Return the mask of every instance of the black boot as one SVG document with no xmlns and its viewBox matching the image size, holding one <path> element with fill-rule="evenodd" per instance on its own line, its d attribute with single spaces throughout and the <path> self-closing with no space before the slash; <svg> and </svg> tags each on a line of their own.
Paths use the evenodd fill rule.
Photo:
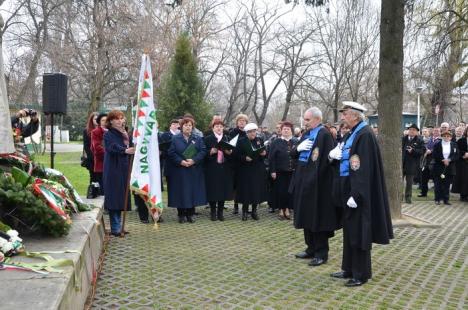
<svg viewBox="0 0 468 310">
<path fill-rule="evenodd" d="M 252 218 L 253 219 L 257 221 L 259 220 L 259 218 L 257 212 L 257 205 L 253 205 L 252 208 L 251 216 Z"/>
<path fill-rule="evenodd" d="M 247 215 L 248 205 L 243 205 L 242 208 L 242 221 L 247 221 L 248 217 Z"/>
<path fill-rule="evenodd" d="M 210 203 L 210 217 L 211 221 L 215 221 L 217 220 L 216 213 L 216 205 L 213 204 L 212 206 Z"/>
<path fill-rule="evenodd" d="M 224 207 L 223 205 L 219 205 L 218 203 L 217 213 L 217 217 L 219 221 L 224 221 L 223 210 L 224 212 Z"/>
<path fill-rule="evenodd" d="M 102 190 L 99 183 L 98 182 L 94 182 L 92 183 L 93 185 L 93 193 L 92 191 L 93 198 L 95 198 L 101 195 L 103 195 Z"/>
<path fill-rule="evenodd" d="M 88 199 L 92 199 L 96 197 L 93 194 L 93 190 L 94 186 L 92 182 L 88 187 L 87 189 L 87 193 L 86 198 Z"/>
<path fill-rule="evenodd" d="M 238 202 L 237 204 L 235 201 L 234 205 L 233 214 L 238 214 L 239 212 Z"/>
</svg>

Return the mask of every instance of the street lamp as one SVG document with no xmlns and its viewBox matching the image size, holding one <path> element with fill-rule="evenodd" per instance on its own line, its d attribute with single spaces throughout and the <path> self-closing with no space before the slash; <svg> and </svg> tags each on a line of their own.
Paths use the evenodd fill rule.
<svg viewBox="0 0 468 310">
<path fill-rule="evenodd" d="M 420 128 L 420 95 L 423 89 L 423 87 L 419 86 L 420 87 L 416 87 L 416 91 L 418 95 L 417 100 L 417 127 Z"/>
</svg>

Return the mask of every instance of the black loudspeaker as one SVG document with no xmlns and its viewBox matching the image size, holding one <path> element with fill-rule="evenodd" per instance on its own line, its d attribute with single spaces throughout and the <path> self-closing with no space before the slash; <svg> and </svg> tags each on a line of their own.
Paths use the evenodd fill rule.
<svg viewBox="0 0 468 310">
<path fill-rule="evenodd" d="M 66 75 L 58 73 L 47 73 L 43 75 L 42 101 L 43 107 L 43 112 L 46 114 L 66 114 L 67 110 L 67 81 L 68 79 Z"/>
</svg>

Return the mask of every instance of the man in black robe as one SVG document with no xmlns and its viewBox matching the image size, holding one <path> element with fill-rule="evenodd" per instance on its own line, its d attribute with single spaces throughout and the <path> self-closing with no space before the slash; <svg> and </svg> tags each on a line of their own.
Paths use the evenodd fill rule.
<svg viewBox="0 0 468 310">
<path fill-rule="evenodd" d="M 358 103 L 352 102 L 344 102 L 341 119 L 351 130 L 344 142 L 330 152 L 329 157 L 340 161 L 340 198 L 344 209 L 343 220 L 343 252 L 342 271 L 331 274 L 334 278 L 350 279 L 344 285 L 350 287 L 359 286 L 365 283 L 372 277 L 371 266 L 371 251 L 372 243 L 387 244 L 393 237 L 393 233 L 386 188 L 380 151 L 376 138 L 372 130 L 364 121 L 365 117 L 363 113 L 366 109 Z"/>
<path fill-rule="evenodd" d="M 307 130 L 302 137 L 300 143 L 292 153 L 293 156 L 298 158 L 296 169 L 289 190 L 293 195 L 294 217 L 294 224 L 297 229 L 303 229 L 305 242 L 308 248 L 303 252 L 296 254 L 296 258 L 313 258 L 308 265 L 312 266 L 318 266 L 327 262 L 328 258 L 329 244 L 328 239 L 334 235 L 334 230 L 339 229 L 339 221 L 338 210 L 333 204 L 332 193 L 333 169 L 327 156 L 334 146 L 334 141 L 332 135 L 322 124 L 322 112 L 314 106 L 305 112 L 303 118 Z"/>
</svg>

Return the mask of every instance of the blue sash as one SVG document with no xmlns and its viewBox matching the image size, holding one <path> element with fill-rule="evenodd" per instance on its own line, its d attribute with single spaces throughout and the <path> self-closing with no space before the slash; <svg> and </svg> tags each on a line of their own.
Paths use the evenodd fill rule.
<svg viewBox="0 0 468 310">
<path fill-rule="evenodd" d="M 367 123 L 363 121 L 356 127 L 356 128 L 349 137 L 346 141 L 342 150 L 342 157 L 340 163 L 340 176 L 349 176 L 349 169 L 350 149 L 357 134 L 361 129 L 367 125 Z"/>
<path fill-rule="evenodd" d="M 308 139 L 313 142 L 312 147 L 309 151 L 301 151 L 299 157 L 299 161 L 303 162 L 307 162 L 310 156 L 315 143 L 315 140 L 321 128 L 323 128 L 323 124 L 322 126 L 321 124 L 309 132 L 309 134 L 304 141 L 307 139 Z"/>
</svg>

